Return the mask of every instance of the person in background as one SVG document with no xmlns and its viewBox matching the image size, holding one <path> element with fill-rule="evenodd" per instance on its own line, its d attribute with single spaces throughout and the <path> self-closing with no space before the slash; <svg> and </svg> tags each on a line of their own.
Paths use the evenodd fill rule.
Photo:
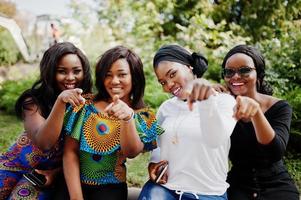
<svg viewBox="0 0 301 200">
<path fill-rule="evenodd" d="M 230 146 L 230 136 L 237 121 L 233 117 L 233 111 L 235 104 L 235 100 L 231 95 L 221 93 L 216 95 L 216 92 L 207 81 L 201 78 L 207 67 L 207 61 L 202 55 L 195 53 L 191 53 L 181 46 L 175 45 L 167 45 L 160 48 L 156 53 L 153 62 L 154 69 L 158 80 L 162 86 L 164 91 L 173 95 L 171 99 L 166 100 L 159 108 L 157 114 L 157 118 L 160 125 L 165 129 L 165 133 L 159 136 L 158 143 L 159 147 L 152 152 L 152 158 L 149 168 L 150 180 L 145 184 L 139 197 L 139 200 L 145 200 L 202 199 L 227 199 L 227 195 L 226 191 L 229 185 L 226 181 L 228 169 L 228 154 Z M 168 164 L 168 169 L 159 181 L 161 169 Z"/>
<path fill-rule="evenodd" d="M 51 31 L 52 41 L 50 46 L 59 42 L 60 40 L 60 33 L 58 29 L 54 24 L 55 23 L 51 23 L 50 25 Z"/>
<path fill-rule="evenodd" d="M 23 119 L 24 127 L 25 130 L 7 152 L 3 153 L 0 157 L 0 199 L 52 199 L 52 190 L 50 186 L 52 185 L 55 177 L 62 169 L 62 161 L 63 141 L 62 126 L 67 102 L 74 106 L 79 105 L 84 102 L 81 93 L 86 93 L 91 91 L 92 81 L 89 62 L 84 54 L 76 47 L 72 43 L 65 42 L 55 44 L 45 52 L 40 63 L 40 77 L 33 85 L 31 89 L 26 90 L 18 99 L 16 103 L 15 108 L 17 115 Z M 45 176 L 46 182 L 43 188 L 36 187 L 22 176 L 32 171 L 33 170 Z"/>
<path fill-rule="evenodd" d="M 156 139 L 163 131 L 157 124 L 154 113 L 145 107 L 143 99 L 145 84 L 145 80 L 142 63 L 139 57 L 131 50 L 123 46 L 117 46 L 106 51 L 101 57 L 96 66 L 96 80 L 95 84 L 98 92 L 95 96 L 91 95 L 86 97 L 86 103 L 75 108 L 69 107 L 66 114 L 66 118 L 65 129 L 67 133 L 63 159 L 63 163 L 64 173 L 70 195 L 70 199 L 77 200 L 109 199 L 112 200 L 127 200 L 126 168 L 125 164 L 127 158 L 132 158 L 138 155 L 140 152 L 150 150 L 156 147 Z"/>
<path fill-rule="evenodd" d="M 229 200 L 247 200 L 251 199 L 280 200 L 299 200 L 299 194 L 295 185 L 283 163 L 283 159 L 288 141 L 291 121 L 292 109 L 286 101 L 276 98 L 272 96 L 272 89 L 264 79 L 265 75 L 265 61 L 261 53 L 252 46 L 242 45 L 238 45 L 231 49 L 224 58 L 222 65 L 222 75 L 228 89 L 235 98 L 237 103 L 235 117 L 239 120 L 231 136 L 231 147 L 229 155 L 232 165 L 227 180 L 230 185 L 228 192 L 228 196 Z"/>
</svg>

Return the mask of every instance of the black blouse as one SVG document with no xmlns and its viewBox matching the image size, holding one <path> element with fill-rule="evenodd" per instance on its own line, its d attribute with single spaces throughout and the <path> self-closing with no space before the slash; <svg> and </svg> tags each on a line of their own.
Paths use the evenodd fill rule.
<svg viewBox="0 0 301 200">
<path fill-rule="evenodd" d="M 275 137 L 269 144 L 265 145 L 258 143 L 256 137 L 254 128 L 252 122 L 248 122 L 238 121 L 236 126 L 231 136 L 231 148 L 229 154 L 230 159 L 233 165 L 243 165 L 261 167 L 267 167 L 272 163 L 281 160 L 285 152 L 289 137 L 289 131 L 291 122 L 292 110 L 288 103 L 284 100 L 280 100 L 270 107 L 264 114 L 270 124 L 275 132 Z"/>
<path fill-rule="evenodd" d="M 281 100 L 272 105 L 264 114 L 275 132 L 275 138 L 268 144 L 264 145 L 257 142 L 254 128 L 252 122 L 248 122 L 238 121 L 231 136 L 231 146 L 229 156 L 233 166 L 228 174 L 227 182 L 231 185 L 228 191 L 229 199 L 238 199 L 243 200 L 242 196 L 237 196 L 237 194 L 242 194 L 253 198 L 245 198 L 248 199 L 274 199 L 275 194 L 279 200 L 278 195 L 283 195 L 285 190 L 285 195 L 288 196 L 292 195 L 292 197 L 287 199 L 298 199 L 298 192 L 283 163 L 282 159 L 285 152 L 289 137 L 289 133 L 291 121 L 292 110 L 289 104 L 285 100 Z"/>
</svg>

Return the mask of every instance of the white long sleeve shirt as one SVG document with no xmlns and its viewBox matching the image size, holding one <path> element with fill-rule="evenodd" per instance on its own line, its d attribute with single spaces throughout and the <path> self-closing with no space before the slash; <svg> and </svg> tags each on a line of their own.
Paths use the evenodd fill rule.
<svg viewBox="0 0 301 200">
<path fill-rule="evenodd" d="M 207 100 L 194 103 L 193 111 L 189 111 L 187 103 L 175 97 L 164 102 L 160 107 L 157 114 L 157 118 L 160 125 L 165 129 L 165 133 L 160 136 L 158 141 L 159 147 L 152 152 L 151 162 L 158 162 L 161 160 L 167 160 L 169 164 L 168 171 L 168 181 L 164 186 L 169 189 L 184 192 L 188 192 L 205 195 L 220 195 L 224 194 L 229 185 L 227 184 L 226 179 L 228 168 L 228 155 L 230 147 L 230 136 L 237 121 L 233 117 L 233 112 L 236 101 L 231 95 L 225 94 L 217 94 L 216 96 L 212 96 Z"/>
</svg>

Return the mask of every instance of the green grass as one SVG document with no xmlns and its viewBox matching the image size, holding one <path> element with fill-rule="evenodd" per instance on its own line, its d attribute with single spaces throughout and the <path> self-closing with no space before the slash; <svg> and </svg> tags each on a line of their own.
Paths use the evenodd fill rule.
<svg viewBox="0 0 301 200">
<path fill-rule="evenodd" d="M 149 160 L 150 154 L 151 153 L 143 153 L 133 159 L 128 159 L 127 162 L 128 169 L 127 174 L 127 181 L 129 186 L 134 187 L 142 187 L 144 183 L 148 180 L 148 173 L 147 168 Z"/>
<path fill-rule="evenodd" d="M 20 120 L 16 117 L 12 115 L 8 115 L 0 111 L 0 152 L 4 152 L 15 140 L 19 134 L 20 134 L 23 129 L 23 125 L 21 120 Z"/>
<path fill-rule="evenodd" d="M 0 111 L 0 152 L 4 152 L 8 148 L 10 144 L 12 144 L 23 129 L 22 121 L 13 116 Z M 127 174 L 128 186 L 133 187 L 142 187 L 144 183 L 148 180 L 148 174 L 147 169 L 150 153 L 143 153 L 133 159 L 127 159 L 127 167 L 128 169 Z M 294 154 L 288 153 L 285 158 L 285 162 L 288 169 L 292 177 L 295 181 L 298 187 L 300 191 L 301 188 L 301 154 Z"/>
</svg>

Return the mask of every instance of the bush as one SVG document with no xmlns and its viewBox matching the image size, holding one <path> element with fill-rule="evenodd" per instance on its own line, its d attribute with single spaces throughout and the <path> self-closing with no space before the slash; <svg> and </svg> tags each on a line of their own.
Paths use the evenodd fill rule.
<svg viewBox="0 0 301 200">
<path fill-rule="evenodd" d="M 30 79 L 13 81 L 12 80 L 6 81 L 0 85 L 0 109 L 12 114 L 14 113 L 14 106 L 17 99 L 22 93 L 22 92 L 31 87 L 35 79 L 31 78 Z"/>
</svg>

